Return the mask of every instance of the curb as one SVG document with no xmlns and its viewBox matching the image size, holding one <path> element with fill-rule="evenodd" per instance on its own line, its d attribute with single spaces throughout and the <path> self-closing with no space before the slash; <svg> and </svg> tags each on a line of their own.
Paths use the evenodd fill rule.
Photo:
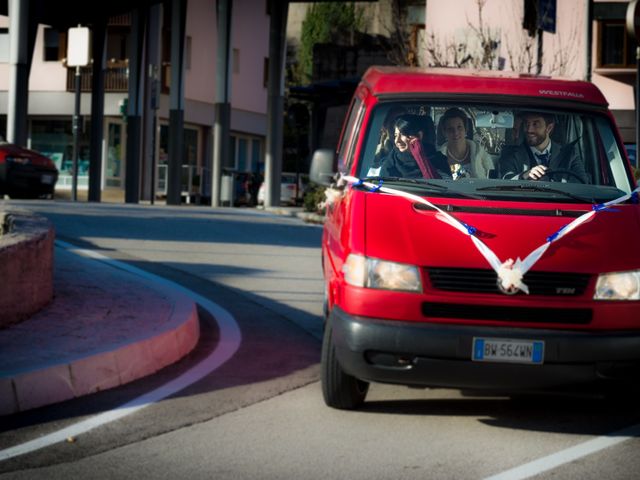
<svg viewBox="0 0 640 480">
<path fill-rule="evenodd" d="M 164 296 L 162 305 L 152 312 L 127 312 L 129 321 L 133 323 L 131 332 L 125 332 L 110 343 L 89 345 L 90 352 L 72 354 L 65 358 L 44 359 L 31 365 L 19 365 L 4 371 L 0 366 L 0 415 L 11 414 L 63 401 L 123 385 L 153 373 L 181 359 L 195 347 L 199 339 L 199 320 L 195 303 L 185 295 L 159 283 L 152 287 L 159 297 Z M 143 284 L 149 291 L 149 281 L 129 271 L 119 269 L 116 264 L 82 257 L 82 261 L 100 264 L 96 271 L 100 269 L 123 282 Z M 76 312 L 79 322 L 89 322 L 93 312 Z M 142 332 L 135 330 L 135 322 L 146 316 L 140 323 Z M 64 337 L 62 343 L 82 340 Z M 148 328 L 157 321 L 163 324 L 158 328 Z M 29 329 L 28 321 L 21 325 Z M 46 309 L 40 315 L 47 316 Z M 113 320 L 106 320 L 102 323 L 109 323 Z M 33 345 L 34 352 L 39 345 Z"/>
</svg>

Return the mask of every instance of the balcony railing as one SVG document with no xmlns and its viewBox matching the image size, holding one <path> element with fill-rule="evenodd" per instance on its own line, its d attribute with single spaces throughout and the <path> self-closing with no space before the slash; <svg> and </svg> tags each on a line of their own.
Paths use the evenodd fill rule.
<svg viewBox="0 0 640 480">
<path fill-rule="evenodd" d="M 104 71 L 104 88 L 105 92 L 128 92 L 128 66 L 108 66 Z M 81 75 L 81 91 L 90 93 L 92 85 L 92 66 L 87 67 L 81 67 L 80 71 Z M 75 68 L 67 68 L 67 91 L 75 91 Z"/>
</svg>

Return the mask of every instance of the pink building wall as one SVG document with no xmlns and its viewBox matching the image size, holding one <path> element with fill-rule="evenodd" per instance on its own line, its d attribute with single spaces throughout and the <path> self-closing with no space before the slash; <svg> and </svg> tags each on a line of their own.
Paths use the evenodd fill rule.
<svg viewBox="0 0 640 480">
<path fill-rule="evenodd" d="M 593 68 L 592 82 L 602 90 L 610 104 L 611 110 L 635 110 L 635 96 L 633 86 L 616 78 L 618 75 L 612 75 L 606 71 L 597 68 L 597 40 L 599 36 L 599 26 L 597 20 L 592 23 L 594 41 L 591 46 L 592 56 L 592 70 Z M 629 3 L 629 0 L 611 0 L 609 1 L 620 3 Z M 605 0 L 595 0 L 596 4 Z M 635 74 L 634 69 L 627 73 Z"/>
<path fill-rule="evenodd" d="M 66 86 L 67 70 L 60 61 L 50 61 L 46 62 L 43 60 L 44 54 L 44 25 L 39 25 L 33 55 L 33 59 L 29 81 L 29 91 L 66 91 Z"/>
<path fill-rule="evenodd" d="M 552 74 L 575 78 L 584 78 L 586 74 L 586 0 L 565 0 L 557 2 L 557 15 L 556 34 L 544 33 L 543 40 L 543 74 Z M 526 58 L 525 49 L 527 43 L 533 43 L 533 72 L 535 72 L 536 39 L 528 37 L 528 33 L 522 29 L 523 9 L 523 2 L 510 0 L 487 0 L 482 10 L 482 22 L 485 28 L 490 28 L 493 38 L 500 38 L 500 46 L 497 54 L 504 59 L 506 70 L 522 71 L 526 73 L 525 66 L 528 62 L 517 60 Z M 475 36 L 472 31 L 472 27 L 477 28 L 480 24 L 477 0 L 456 0 L 455 15 L 450 14 L 452 10 L 450 0 L 428 0 L 426 8 L 426 34 L 427 38 L 433 34 L 443 42 L 460 41 L 466 37 L 472 40 Z M 427 53 L 427 62 L 431 59 Z"/>
<path fill-rule="evenodd" d="M 217 27 L 216 4 L 215 0 L 189 0 L 186 23 L 186 35 L 191 38 L 191 51 L 190 68 L 185 71 L 185 98 L 208 103 L 215 103 L 216 69 L 217 41 Z"/>
<path fill-rule="evenodd" d="M 268 55 L 269 17 L 266 13 L 266 0 L 233 0 L 232 48 L 239 52 L 239 73 L 232 74 L 231 98 L 232 108 L 266 115 L 267 105 L 267 91 L 263 83 L 264 60 Z M 216 102 L 216 73 L 217 33 L 216 0 L 190 0 L 188 4 L 186 34 L 191 39 L 190 66 L 185 72 L 185 99 L 212 104 Z M 43 62 L 44 25 L 39 25 L 29 82 L 29 91 L 52 92 L 66 92 L 66 69 L 61 62 Z M 9 86 L 9 63 L 0 62 L 0 90 L 8 91 Z M 8 17 L 0 17 L 0 27 L 9 27 Z"/>
<path fill-rule="evenodd" d="M 264 60 L 268 55 L 269 18 L 266 12 L 266 0 L 234 0 L 232 7 L 232 60 L 234 49 L 238 54 L 239 64 L 233 67 L 231 78 L 231 108 L 265 114 L 267 109 L 267 91 L 263 83 L 263 70 Z M 190 0 L 186 26 L 187 36 L 191 37 L 191 68 L 186 71 L 185 90 L 185 98 L 208 103 L 216 103 L 217 16 L 215 0 Z"/>
<path fill-rule="evenodd" d="M 0 62 L 0 91 L 8 91 L 9 87 L 9 67 L 8 63 Z M 9 24 L 9 18 L 4 16 L 0 16 L 0 28 L 8 28 Z"/>
<path fill-rule="evenodd" d="M 264 59 L 269 56 L 269 17 L 266 12 L 266 0 L 233 0 L 233 21 L 232 42 L 233 48 L 238 50 L 239 64 L 237 68 L 237 73 L 232 74 L 231 100 L 232 108 L 266 114 L 267 108 L 267 89 L 264 85 Z"/>
<path fill-rule="evenodd" d="M 579 79 L 587 79 L 587 53 L 590 48 L 592 52 L 591 79 L 603 92 L 613 110 L 633 110 L 635 106 L 633 87 L 610 76 L 601 74 L 595 69 L 596 55 L 595 41 L 598 37 L 597 22 L 593 22 L 593 34 L 594 43 L 587 45 L 587 10 L 588 0 L 558 0 L 557 7 L 556 34 L 545 32 L 543 38 L 543 74 Z M 513 61 L 523 52 L 527 41 L 532 42 L 533 61 L 534 68 L 528 72 L 535 73 L 536 39 L 529 39 L 527 33 L 522 29 L 523 9 L 523 2 L 510 0 L 486 0 L 482 13 L 483 24 L 491 29 L 501 42 L 499 55 L 504 58 L 505 69 L 528 73 L 523 67 L 524 62 Z M 426 39 L 433 34 L 440 42 L 449 43 L 453 40 L 459 40 L 466 35 L 472 36 L 470 26 L 479 27 L 478 0 L 456 0 L 454 15 L 450 0 L 427 0 L 426 5 Z M 427 64 L 431 60 L 427 51 L 424 58 Z M 617 0 L 627 4 L 628 0 Z"/>
</svg>

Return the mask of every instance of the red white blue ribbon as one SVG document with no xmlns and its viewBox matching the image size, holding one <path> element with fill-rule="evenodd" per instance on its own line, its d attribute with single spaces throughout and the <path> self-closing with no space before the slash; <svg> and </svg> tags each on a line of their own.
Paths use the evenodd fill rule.
<svg viewBox="0 0 640 480">
<path fill-rule="evenodd" d="M 436 211 L 436 218 L 448 224 L 463 234 L 469 236 L 473 243 L 497 274 L 500 284 L 504 291 L 515 291 L 520 290 L 528 294 L 530 289 L 522 282 L 523 277 L 544 254 L 551 244 L 559 240 L 593 217 L 598 212 L 608 209 L 633 197 L 637 202 L 640 187 L 621 197 L 602 204 L 593 205 L 591 210 L 578 217 L 548 237 L 544 243 L 532 251 L 522 261 L 519 257 L 515 260 L 510 258 L 503 262 L 498 257 L 487 245 L 475 235 L 477 229 L 464 223 L 424 198 L 417 195 L 384 186 L 382 180 L 378 183 L 364 181 L 352 176 L 342 175 L 338 180 L 338 187 L 348 184 L 352 186 L 363 186 L 371 191 L 386 193 L 402 197 L 428 206 Z"/>
</svg>

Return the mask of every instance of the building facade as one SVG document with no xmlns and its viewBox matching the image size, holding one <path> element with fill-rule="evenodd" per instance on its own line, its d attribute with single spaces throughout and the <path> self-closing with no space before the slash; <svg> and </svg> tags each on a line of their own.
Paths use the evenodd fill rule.
<svg viewBox="0 0 640 480">
<path fill-rule="evenodd" d="M 264 168 L 265 141 L 267 130 L 267 71 L 269 36 L 269 19 L 266 0 L 234 0 L 232 9 L 230 58 L 231 152 L 225 169 L 229 172 L 262 172 Z M 181 188 L 184 196 L 208 197 L 211 193 L 211 173 L 216 96 L 217 32 L 216 0 L 189 0 L 186 13 L 184 99 L 184 150 L 182 164 Z M 28 128 L 28 146 L 52 157 L 61 173 L 57 189 L 71 189 L 72 142 L 72 117 L 74 110 L 74 69 L 66 66 L 66 33 L 40 24 L 37 33 L 29 79 Z M 126 118 L 129 83 L 129 62 L 132 40 L 131 14 L 109 18 L 107 28 L 101 188 L 117 194 L 124 191 L 126 170 Z M 170 37 L 171 15 L 161 4 L 160 67 L 157 72 L 159 91 L 151 153 L 155 158 L 154 184 L 157 197 L 166 194 L 171 76 Z M 89 154 L 91 67 L 81 68 L 81 115 L 79 145 L 78 190 L 87 189 Z M 0 134 L 6 139 L 7 93 L 9 88 L 8 43 L 9 17 L 0 17 Z M 150 181 L 143 174 L 142 183 Z"/>
<path fill-rule="evenodd" d="M 629 0 L 555 0 L 555 33 L 544 31 L 542 37 L 541 74 L 558 76 L 591 81 L 599 87 L 609 102 L 621 131 L 625 143 L 635 143 L 635 98 L 634 87 L 636 80 L 635 40 L 626 33 L 625 20 Z M 523 73 L 537 73 L 539 44 L 537 31 L 531 35 L 523 27 L 526 5 L 535 8 L 536 0 L 457 0 L 456 14 L 451 15 L 450 0 L 427 0 L 426 5 L 426 46 L 425 65 L 451 66 L 463 61 L 465 66 L 472 66 L 473 62 L 482 63 L 482 45 L 491 45 L 491 59 L 480 67 L 511 70 Z"/>
</svg>

